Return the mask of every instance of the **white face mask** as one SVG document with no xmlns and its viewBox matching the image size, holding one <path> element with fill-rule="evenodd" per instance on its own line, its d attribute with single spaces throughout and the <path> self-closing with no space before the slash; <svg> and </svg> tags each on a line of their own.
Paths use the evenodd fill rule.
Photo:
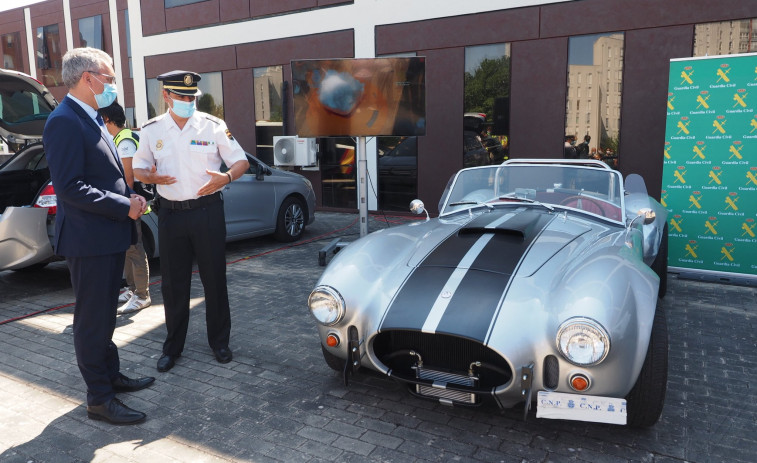
<svg viewBox="0 0 757 463">
<path fill-rule="evenodd" d="M 184 118 L 190 118 L 196 110 L 196 99 L 189 102 L 175 99 L 171 98 L 172 102 L 172 106 L 171 110 L 179 117 Z"/>
<path fill-rule="evenodd" d="M 108 83 L 104 83 L 95 77 L 104 87 L 101 93 L 97 94 L 90 88 L 94 95 L 98 108 L 104 108 L 109 106 L 116 100 L 118 95 L 117 86 L 114 84 Z"/>
</svg>

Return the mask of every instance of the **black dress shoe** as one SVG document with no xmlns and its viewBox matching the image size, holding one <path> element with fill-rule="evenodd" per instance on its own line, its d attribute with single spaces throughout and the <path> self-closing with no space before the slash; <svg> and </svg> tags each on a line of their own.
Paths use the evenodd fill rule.
<svg viewBox="0 0 757 463">
<path fill-rule="evenodd" d="M 155 381 L 155 377 L 144 377 L 136 379 L 131 379 L 120 373 L 119 376 L 112 383 L 113 390 L 117 392 L 134 392 L 145 388 L 151 385 Z"/>
<path fill-rule="evenodd" d="M 105 421 L 111 424 L 118 425 L 129 425 L 143 422 L 146 418 L 146 414 L 130 408 L 114 397 L 113 399 L 100 405 L 87 406 L 87 414 L 90 419 Z"/>
<path fill-rule="evenodd" d="M 163 354 L 159 359 L 157 363 L 157 370 L 160 372 L 166 372 L 170 370 L 175 364 L 175 360 L 180 356 L 172 356 L 167 354 Z"/>
<path fill-rule="evenodd" d="M 231 350 L 227 347 L 224 347 L 213 350 L 217 361 L 222 364 L 229 363 L 232 359 L 232 354 Z"/>
</svg>

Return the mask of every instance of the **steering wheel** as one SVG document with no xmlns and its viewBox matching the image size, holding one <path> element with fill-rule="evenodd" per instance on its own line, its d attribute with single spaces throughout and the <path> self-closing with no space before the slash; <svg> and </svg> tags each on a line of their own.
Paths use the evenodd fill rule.
<svg viewBox="0 0 757 463">
<path fill-rule="evenodd" d="M 562 200 L 560 204 L 593 213 L 598 215 L 605 216 L 605 211 L 602 202 L 593 198 L 586 196 L 571 196 Z"/>
</svg>

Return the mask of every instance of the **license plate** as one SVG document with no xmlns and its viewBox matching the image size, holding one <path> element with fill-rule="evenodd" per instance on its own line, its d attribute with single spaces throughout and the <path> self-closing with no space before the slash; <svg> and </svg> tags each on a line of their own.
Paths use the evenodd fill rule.
<svg viewBox="0 0 757 463">
<path fill-rule="evenodd" d="M 562 419 L 625 425 L 627 421 L 626 399 L 576 394 L 572 394 L 544 391 L 538 391 L 536 418 Z"/>
</svg>

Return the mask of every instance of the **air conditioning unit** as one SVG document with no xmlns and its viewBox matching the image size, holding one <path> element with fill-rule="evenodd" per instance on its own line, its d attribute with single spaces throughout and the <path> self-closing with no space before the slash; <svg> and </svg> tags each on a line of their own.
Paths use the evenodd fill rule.
<svg viewBox="0 0 757 463">
<path fill-rule="evenodd" d="M 315 138 L 300 138 L 296 136 L 273 136 L 274 166 L 312 166 L 316 165 L 317 146 Z"/>
</svg>

